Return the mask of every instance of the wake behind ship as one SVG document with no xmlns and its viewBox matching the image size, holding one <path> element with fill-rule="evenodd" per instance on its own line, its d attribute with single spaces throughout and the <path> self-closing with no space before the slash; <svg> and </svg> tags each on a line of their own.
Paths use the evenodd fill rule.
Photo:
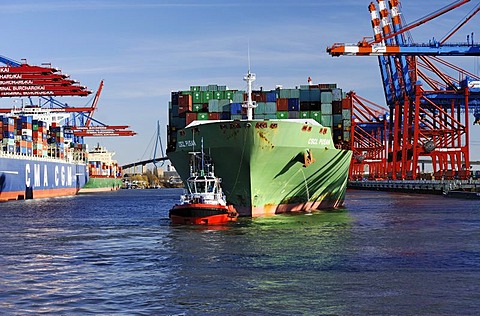
<svg viewBox="0 0 480 316">
<path fill-rule="evenodd" d="M 212 86 L 206 87 L 191 87 L 190 91 L 173 93 L 170 110 L 169 141 L 168 157 L 184 181 L 189 177 L 189 152 L 200 151 L 200 138 L 204 140 L 205 149 L 215 164 L 217 174 L 223 179 L 222 186 L 227 197 L 227 201 L 235 206 L 241 216 L 259 216 L 290 212 L 296 212 L 335 208 L 343 205 L 351 156 L 351 151 L 336 148 L 332 136 L 333 115 L 332 106 L 333 96 L 332 89 L 336 89 L 336 104 L 342 122 L 349 112 L 342 115 L 341 90 L 334 88 L 322 89 L 319 85 L 303 87 L 308 94 L 302 93 L 302 89 L 291 89 L 289 98 L 285 98 L 285 91 L 278 89 L 268 92 L 258 91 L 252 94 L 251 83 L 255 78 L 250 72 L 245 78 L 248 84 L 247 92 L 227 90 Z M 201 104 L 191 102 L 203 92 L 204 99 L 209 92 L 213 96 L 217 94 L 220 98 L 212 98 Z M 230 97 L 239 103 L 229 103 Z M 343 124 L 340 128 L 341 135 L 344 135 Z M 331 101 L 322 103 L 322 91 L 325 96 L 323 101 Z M 219 110 L 222 103 L 221 112 L 210 111 L 215 109 Z M 302 102 L 304 111 L 299 111 Z M 320 124 L 322 120 L 328 124 Z"/>
</svg>

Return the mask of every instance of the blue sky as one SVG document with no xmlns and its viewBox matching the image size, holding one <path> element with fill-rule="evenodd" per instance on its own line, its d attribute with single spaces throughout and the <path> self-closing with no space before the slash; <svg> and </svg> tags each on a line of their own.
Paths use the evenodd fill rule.
<svg viewBox="0 0 480 316">
<path fill-rule="evenodd" d="M 168 111 L 168 103 L 171 91 L 188 90 L 191 85 L 219 84 L 234 89 L 244 89 L 245 85 L 242 79 L 247 70 L 247 48 L 249 44 L 252 71 L 258 76 L 254 88 L 274 89 L 279 83 L 287 88 L 305 84 L 309 76 L 317 83 L 336 83 L 345 91 L 355 90 L 358 94 L 379 104 L 385 104 L 377 61 L 376 57 L 330 57 L 324 50 L 336 42 L 356 42 L 372 34 L 367 0 L 324 1 L 314 0 L 216 0 L 124 1 L 120 0 L 72 1 L 3 1 L 0 16 L 2 35 L 0 54 L 16 60 L 26 59 L 28 63 L 37 65 L 48 62 L 95 91 L 103 78 L 106 82 L 94 118 L 109 125 L 128 125 L 139 134 L 133 137 L 88 138 L 87 143 L 91 146 L 98 142 L 116 152 L 116 158 L 121 164 L 152 157 L 152 141 L 158 120 L 161 124 L 164 148 Z M 412 31 L 415 42 L 426 42 L 433 37 L 440 39 L 474 7 L 472 2 Z M 453 2 L 453 0 L 426 0 L 422 1 L 402 0 L 404 18 L 410 22 Z M 480 42 L 479 17 L 475 18 L 449 41 L 465 41 L 466 34 L 479 30 L 476 36 Z M 58 99 L 73 106 L 83 106 L 91 103 L 91 98 L 67 97 Z M 473 72 L 477 61 L 471 58 L 458 58 L 453 61 L 460 66 Z M 480 141 L 473 139 L 471 153 L 473 159 L 480 160 Z M 0 107 L 13 107 L 13 99 L 5 98 L 0 100 Z M 480 129 L 478 125 L 471 128 L 473 138 L 479 139 Z"/>
</svg>

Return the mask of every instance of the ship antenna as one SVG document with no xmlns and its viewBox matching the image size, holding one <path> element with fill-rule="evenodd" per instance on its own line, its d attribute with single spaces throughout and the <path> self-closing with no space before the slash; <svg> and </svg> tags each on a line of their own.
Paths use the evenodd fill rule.
<svg viewBox="0 0 480 316">
<path fill-rule="evenodd" d="M 252 101 L 252 82 L 256 80 L 256 75 L 250 72 L 250 55 L 249 44 L 248 47 L 248 72 L 244 79 L 247 83 L 247 101 L 243 102 L 242 107 L 246 108 L 247 110 L 247 120 L 252 120 L 253 118 L 253 108 L 256 108 L 257 106 L 255 101 Z"/>
</svg>

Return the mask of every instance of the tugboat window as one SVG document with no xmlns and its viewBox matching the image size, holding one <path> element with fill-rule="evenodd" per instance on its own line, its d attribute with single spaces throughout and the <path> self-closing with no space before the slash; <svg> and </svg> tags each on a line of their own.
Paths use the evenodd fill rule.
<svg viewBox="0 0 480 316">
<path fill-rule="evenodd" d="M 209 182 L 208 180 L 208 190 L 207 192 L 213 193 L 214 191 L 214 181 L 210 180 Z"/>
<path fill-rule="evenodd" d="M 205 192 L 206 184 L 206 182 L 204 181 L 200 181 L 196 183 L 196 187 L 197 191 L 196 192 L 198 193 Z"/>
</svg>

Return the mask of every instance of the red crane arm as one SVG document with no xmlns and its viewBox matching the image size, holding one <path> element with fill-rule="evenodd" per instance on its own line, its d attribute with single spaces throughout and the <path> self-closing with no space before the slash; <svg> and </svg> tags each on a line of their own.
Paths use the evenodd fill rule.
<svg viewBox="0 0 480 316">
<path fill-rule="evenodd" d="M 93 101 L 90 113 L 88 115 L 85 125 L 86 126 L 88 127 L 90 125 L 93 114 L 97 106 L 100 95 L 103 88 L 104 83 L 103 79 L 100 83 L 99 87 Z"/>
</svg>

